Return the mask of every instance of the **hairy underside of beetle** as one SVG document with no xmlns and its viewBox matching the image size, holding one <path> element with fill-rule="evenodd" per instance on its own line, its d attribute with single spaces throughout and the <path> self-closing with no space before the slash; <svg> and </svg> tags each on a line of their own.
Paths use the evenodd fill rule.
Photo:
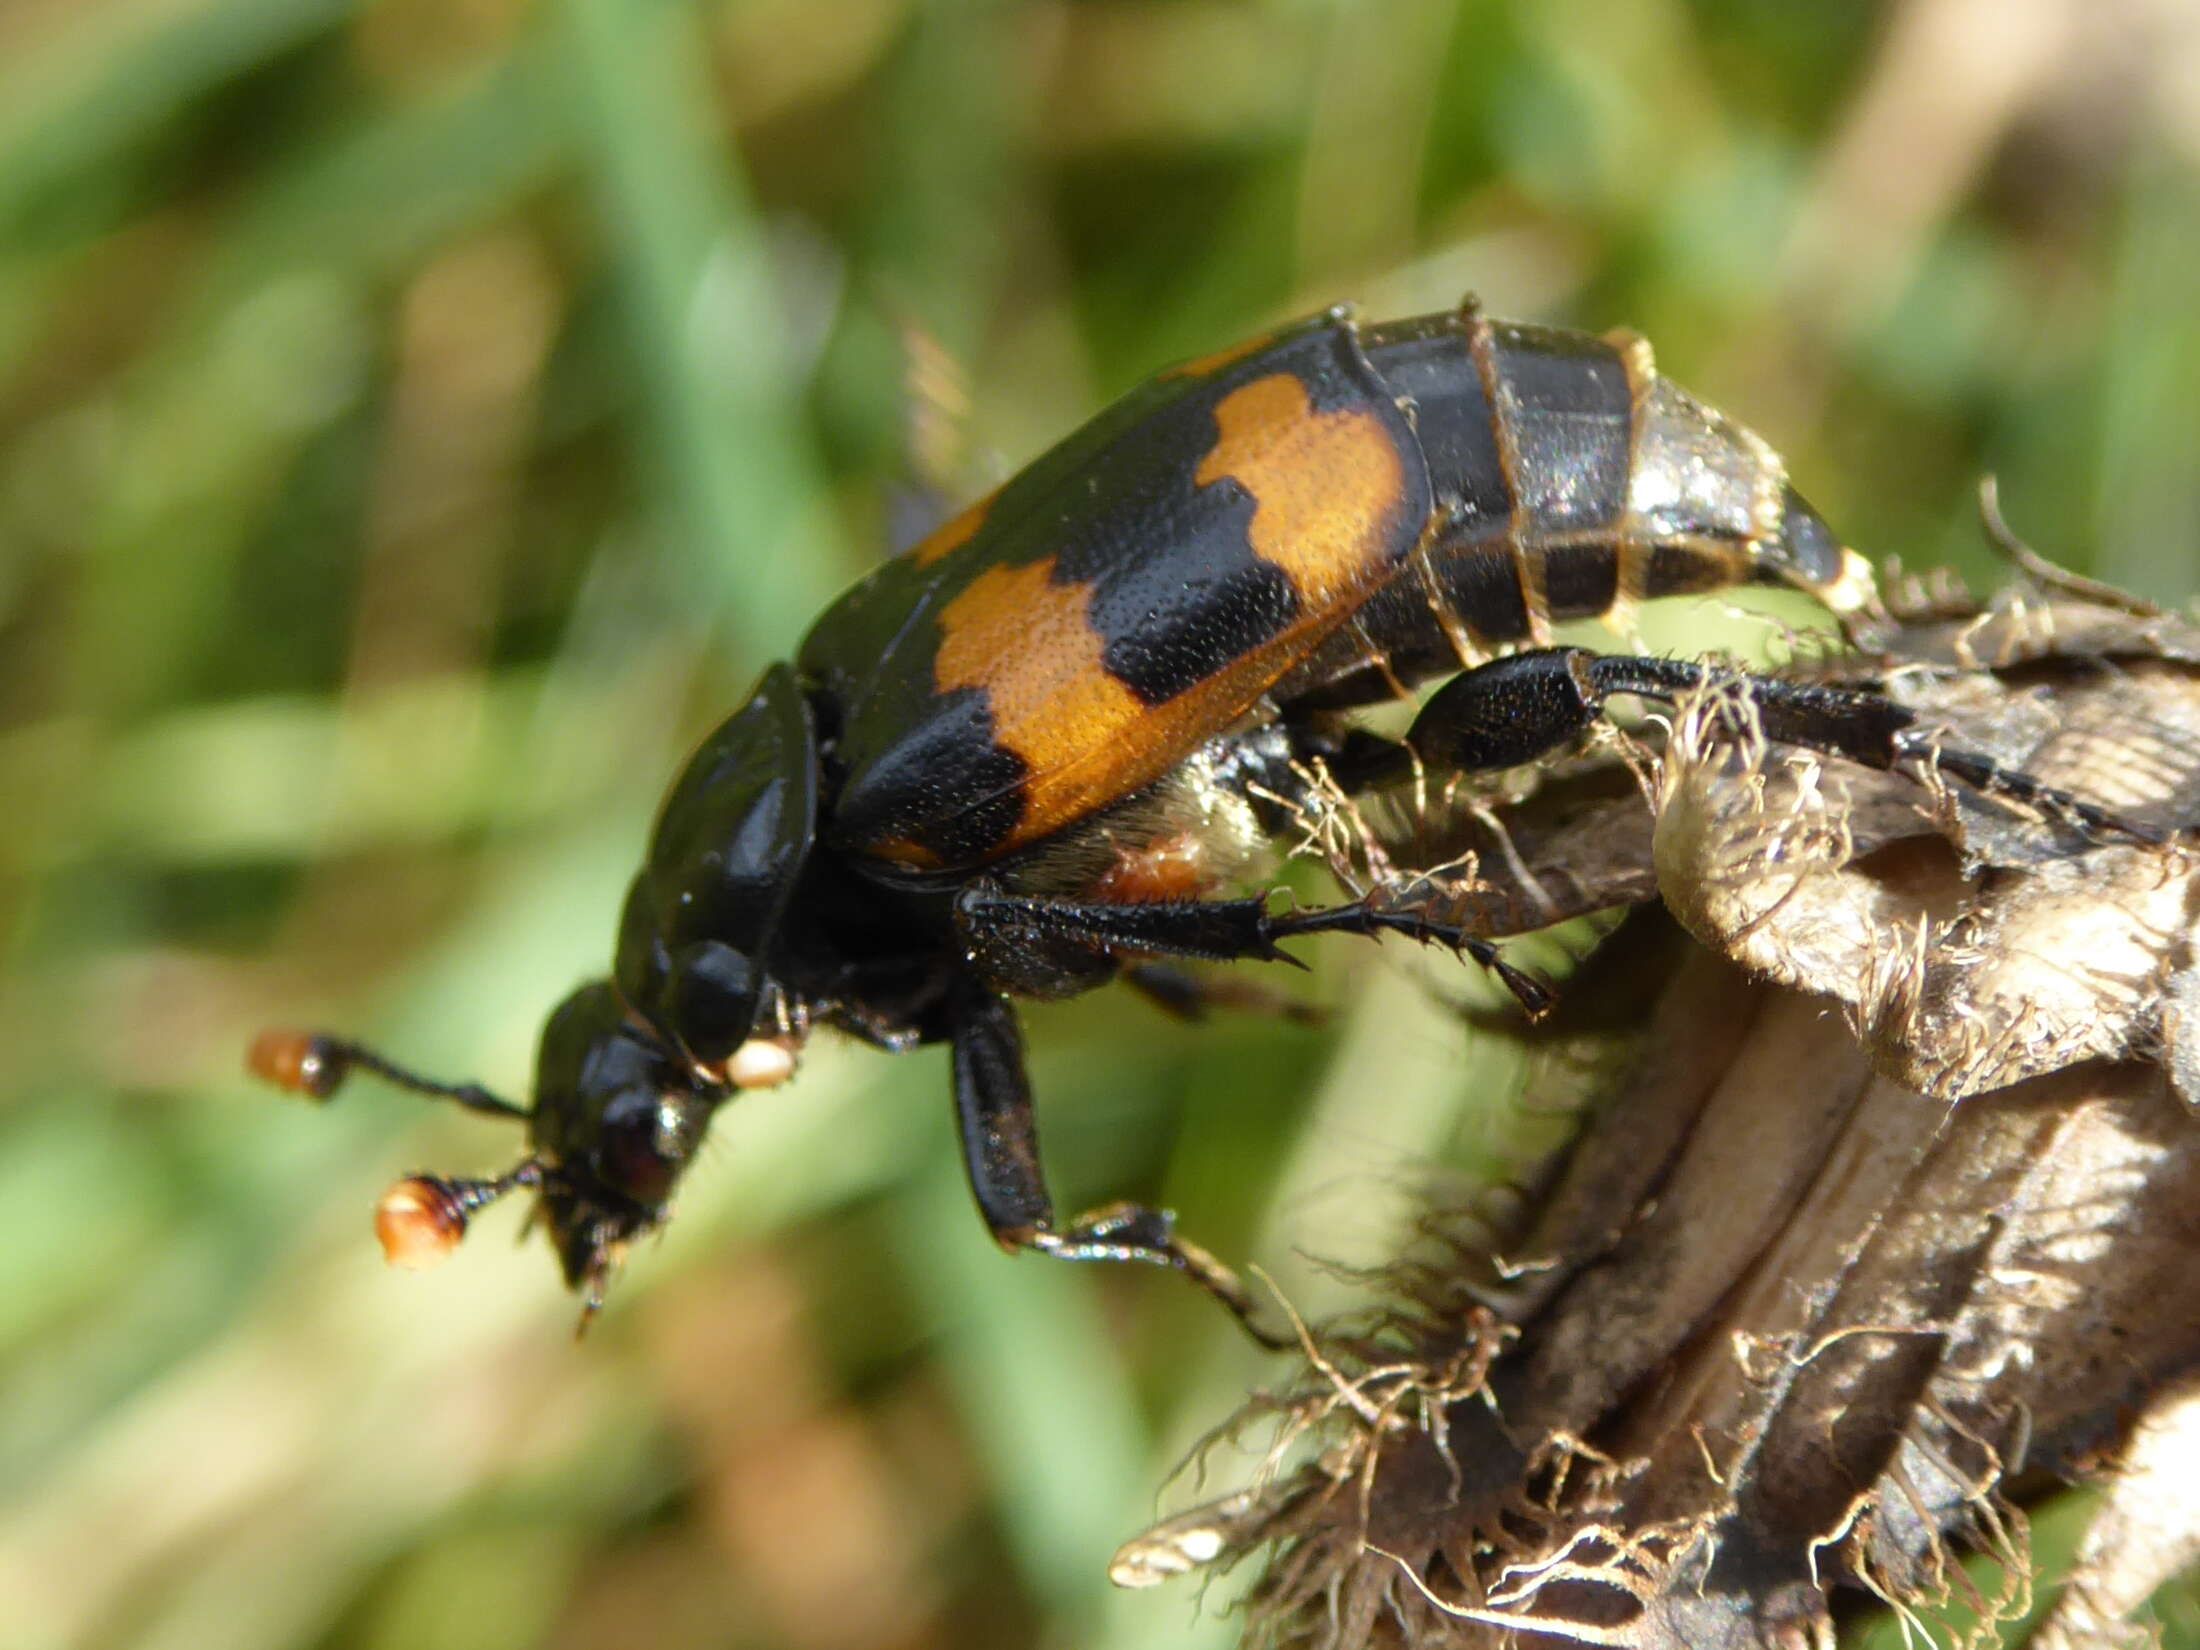
<svg viewBox="0 0 2200 1650">
<path fill-rule="evenodd" d="M 1470 806 L 1423 792 L 1392 812 L 1362 809 L 1324 837 L 1352 875 L 1438 866 L 1461 914 L 1497 935 L 1616 905 L 1636 912 L 1569 990 L 1552 1036 L 1611 1076 L 1577 1140 L 1508 1217 L 1432 1215 L 1425 1252 L 1400 1259 L 1394 1312 L 1374 1333 L 1308 1340 L 1316 1355 L 1298 1389 L 1253 1405 L 1283 1440 L 1252 1489 L 1175 1517 L 1124 1547 L 1114 1573 L 1128 1585 L 1259 1554 L 1254 1621 L 1272 1641 L 1342 1646 L 1552 1643 L 1669 1646 L 1829 1643 L 1842 1613 L 1882 1602 L 1926 1624 L 1952 1602 L 1989 1621 L 2032 1602 L 2024 1504 L 2074 1480 L 2104 1486 L 2077 1566 L 2028 1642 L 2119 1643 L 2149 1592 L 2200 1553 L 2200 974 L 2189 941 L 2200 900 L 2200 846 L 2104 840 L 2058 818 L 1765 743 L 1743 698 L 1712 688 L 1678 712 L 1666 737 L 1589 751 L 1518 800 Z M 1897 592 L 1886 657 L 1869 672 L 1959 743 L 2172 833 L 2200 825 L 2200 629 L 2075 586 L 2040 585 L 1980 603 L 1945 585 Z M 1986 1554 L 1988 1581 L 1956 1565 Z"/>
</svg>

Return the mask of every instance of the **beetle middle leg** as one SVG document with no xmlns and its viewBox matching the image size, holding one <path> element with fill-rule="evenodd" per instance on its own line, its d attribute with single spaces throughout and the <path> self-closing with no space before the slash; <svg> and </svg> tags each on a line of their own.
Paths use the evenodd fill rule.
<svg viewBox="0 0 2200 1650">
<path fill-rule="evenodd" d="M 1491 941 L 1435 914 L 1427 903 L 1377 894 L 1344 905 L 1272 913 L 1265 898 L 1127 903 L 1094 902 L 1010 894 L 983 880 L 964 887 L 955 900 L 955 922 L 974 960 L 984 969 L 989 956 L 1001 956 L 1011 968 L 1036 948 L 1055 956 L 1172 956 L 1219 962 L 1242 960 L 1278 961 L 1303 966 L 1279 947 L 1281 941 L 1325 933 L 1350 933 L 1370 937 L 1391 933 L 1461 952 L 1494 973 L 1532 1017 L 1546 1013 L 1556 999 L 1544 982 L 1506 963 Z"/>
<path fill-rule="evenodd" d="M 1111 1203 L 1058 1225 L 1038 1157 L 1035 1117 L 1021 1033 L 1015 1009 L 1008 999 L 971 981 L 957 993 L 953 1039 L 953 1083 L 959 1135 L 975 1200 L 994 1238 L 1008 1251 L 1029 1249 L 1064 1259 L 1130 1261 L 1170 1267 L 1183 1273 L 1225 1306 L 1257 1342 L 1274 1349 L 1292 1344 L 1256 1323 L 1251 1298 L 1237 1275 L 1209 1253 L 1175 1234 L 1173 1214 L 1128 1202 Z"/>
<path fill-rule="evenodd" d="M 1579 648 L 1548 648 L 1514 654 L 1458 675 L 1428 700 L 1408 733 L 1407 742 L 1426 762 L 1469 770 L 1501 769 L 1531 763 L 1590 728 L 1612 694 L 1630 694 L 1670 704 L 1718 679 L 1733 680 L 1750 702 L 1767 738 L 1889 770 L 1913 763 L 1949 774 L 1980 794 L 2071 819 L 2091 831 L 2154 843 L 2158 834 L 1974 751 L 1943 747 L 1915 713 L 1878 693 L 1726 671 L 1694 661 L 1595 653 Z"/>
</svg>

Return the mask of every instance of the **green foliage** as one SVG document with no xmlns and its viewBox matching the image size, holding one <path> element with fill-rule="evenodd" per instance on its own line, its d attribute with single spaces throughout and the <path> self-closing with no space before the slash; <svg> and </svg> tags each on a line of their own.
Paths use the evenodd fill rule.
<svg viewBox="0 0 2200 1650">
<path fill-rule="evenodd" d="M 667 1239 L 642 1250 L 597 1332 L 576 1349 L 547 1255 L 502 1244 L 506 1211 L 443 1273 L 404 1278 L 375 1262 L 364 1211 L 398 1172 L 497 1166 L 511 1140 L 363 1085 L 323 1115 L 247 1087 L 237 1065 L 257 1025 L 326 1022 L 443 1071 L 522 1091 L 542 1010 L 607 958 L 612 917 L 663 779 L 820 605 L 883 550 L 906 465 L 908 329 L 961 363 L 970 416 L 942 424 L 947 490 L 972 494 L 1158 365 L 1343 296 L 1398 314 L 1480 292 L 1502 313 L 1646 331 L 1673 375 L 1761 429 L 1860 548 L 1985 571 L 1970 502 L 1981 470 L 2000 471 L 2011 517 L 2053 555 L 2176 600 L 2196 588 L 2200 217 L 2189 37 L 2149 43 L 2145 7 L 2103 8 L 2082 40 L 1933 42 L 1915 18 L 1763 3 L 855 0 L 49 0 L 0 13 L 0 906 L 0 1208 L 12 1281 L 0 1297 L 0 1582 L 11 1644 L 191 1646 L 1221 1644 L 1231 1624 L 1171 1596 L 1109 1596 L 1103 1566 L 1175 1458 L 1262 1369 L 1216 1314 L 1171 1281 L 1004 1260 L 969 1212 L 947 1131 L 941 1058 L 817 1050 L 795 1088 L 736 1107 Z M 1513 1158 L 1520 1061 L 1449 1011 L 1478 982 L 1334 945 L 1312 989 L 1349 1009 L 1327 1036 L 1256 1021 L 1187 1034 L 1107 997 L 1032 1015 L 1051 1156 L 1063 1201 L 1165 1195 L 1204 1243 L 1264 1259 L 1304 1305 L 1347 1297 L 1293 1251 L 1370 1259 L 1434 1163 L 1500 1172 Z"/>
</svg>

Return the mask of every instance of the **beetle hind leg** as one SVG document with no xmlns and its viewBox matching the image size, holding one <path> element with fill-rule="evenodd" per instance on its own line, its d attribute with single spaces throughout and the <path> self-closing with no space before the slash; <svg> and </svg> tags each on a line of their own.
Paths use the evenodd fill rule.
<svg viewBox="0 0 2200 1650">
<path fill-rule="evenodd" d="M 1696 661 L 1599 654 L 1575 647 L 1521 652 L 1461 674 L 1436 693 L 1422 709 L 1406 739 L 1426 762 L 1469 770 L 1500 769 L 1532 762 L 1587 730 L 1602 714 L 1609 695 L 1629 694 L 1670 704 L 1718 680 L 1736 683 L 1771 740 L 1838 755 L 1884 771 L 1913 766 L 1948 774 L 1980 794 L 2067 819 L 2094 833 L 2157 843 L 2161 834 L 1974 751 L 1942 747 L 1914 712 L 1875 691 L 1795 682 L 1723 669 Z"/>
<path fill-rule="evenodd" d="M 1274 1350 L 1293 1343 L 1259 1325 L 1250 1295 L 1236 1273 L 1200 1247 L 1176 1235 L 1172 1214 L 1123 1201 L 1082 1214 L 1066 1225 L 1057 1224 L 1038 1158 L 1035 1120 L 1020 1030 L 1010 1001 L 973 983 L 960 993 L 953 1043 L 953 1072 L 958 1131 L 975 1200 L 994 1239 L 1011 1252 L 1027 1249 L 1067 1260 L 1133 1262 L 1168 1267 L 1184 1274 L 1230 1311 L 1252 1339 Z"/>
</svg>

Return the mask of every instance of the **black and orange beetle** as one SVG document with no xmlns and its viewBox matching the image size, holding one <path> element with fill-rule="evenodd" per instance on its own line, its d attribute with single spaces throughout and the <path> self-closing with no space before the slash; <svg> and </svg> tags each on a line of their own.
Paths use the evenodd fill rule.
<svg viewBox="0 0 2200 1650">
<path fill-rule="evenodd" d="M 551 1014 L 541 1038 L 533 1109 L 418 1078 L 342 1040 L 274 1034 L 255 1047 L 255 1070 L 324 1097 L 351 1065 L 528 1125 L 528 1157 L 500 1179 L 404 1181 L 383 1202 L 381 1228 L 393 1257 L 441 1255 L 480 1205 L 519 1187 L 537 1195 L 567 1279 L 594 1311 L 626 1245 L 659 1224 L 718 1107 L 737 1090 L 785 1080 L 812 1028 L 828 1025 L 888 1051 L 948 1041 L 962 1148 L 980 1212 L 1004 1248 L 1177 1266 L 1246 1317 L 1238 1279 L 1174 1232 L 1170 1214 L 1125 1203 L 1061 1223 L 1042 1180 L 1015 999 L 1065 997 L 1125 974 L 1174 1008 L 1197 1009 L 1200 992 L 1164 959 L 1283 959 L 1281 941 L 1323 933 L 1398 933 L 1447 945 L 1493 966 L 1532 1012 L 1546 992 L 1472 936 L 1390 897 L 1293 912 L 1221 891 L 1248 878 L 1318 771 L 1349 792 L 1393 780 L 1413 762 L 1480 770 L 1529 763 L 1583 730 L 1615 692 L 1669 700 L 1701 683 L 1703 666 L 1548 646 L 1552 623 L 1753 580 L 1798 586 L 1843 611 L 1870 601 L 1870 571 L 1796 494 L 1767 445 L 1656 374 L 1645 342 L 1490 320 L 1472 308 L 1362 328 L 1344 308 L 1159 375 L 839 599 L 695 755 L 671 788 L 622 917 L 611 977 L 581 987 Z M 1906 711 L 1877 695 L 1750 679 L 1768 733 L 1884 767 L 1929 761 L 1975 787 L 2065 803 L 2087 823 L 2114 823 L 1980 757 L 1934 749 Z M 1446 674 L 1401 745 L 1352 728 L 1344 714 Z"/>
</svg>

